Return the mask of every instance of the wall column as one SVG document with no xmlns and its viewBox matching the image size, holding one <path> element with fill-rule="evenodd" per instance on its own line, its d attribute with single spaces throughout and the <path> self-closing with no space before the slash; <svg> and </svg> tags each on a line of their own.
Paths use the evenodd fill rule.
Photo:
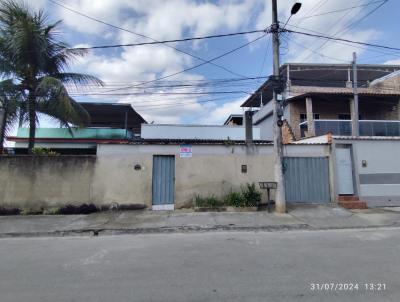
<svg viewBox="0 0 400 302">
<path fill-rule="evenodd" d="M 357 117 L 356 118 L 355 111 L 355 105 L 354 98 L 350 98 L 349 100 L 350 110 L 350 114 L 351 122 L 350 120 L 351 128 L 351 134 L 352 136 L 356 136 L 354 132 L 354 122 Z"/>
<path fill-rule="evenodd" d="M 312 98 L 310 97 L 306 97 L 306 107 L 307 125 L 308 129 L 307 133 L 307 137 L 314 136 L 315 136 L 314 116 L 313 112 L 312 103 Z"/>
</svg>

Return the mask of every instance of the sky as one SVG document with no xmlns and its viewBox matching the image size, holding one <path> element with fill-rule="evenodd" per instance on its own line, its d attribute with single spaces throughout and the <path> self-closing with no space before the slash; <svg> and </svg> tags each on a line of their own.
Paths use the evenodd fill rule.
<svg viewBox="0 0 400 302">
<path fill-rule="evenodd" d="M 272 65 L 270 36 L 259 33 L 238 36 L 176 43 L 92 50 L 85 56 L 73 62 L 69 67 L 70 71 L 92 74 L 104 81 L 105 86 L 100 88 L 89 86 L 75 88 L 69 87 L 70 94 L 78 101 L 129 103 L 150 123 L 222 124 L 229 115 L 244 112 L 240 106 L 247 97 L 258 88 L 271 73 Z M 122 31 L 89 19 L 55 4 L 49 0 L 31 0 L 26 3 L 36 10 L 43 9 L 51 22 L 63 20 L 58 33 L 58 38 L 65 41 L 72 47 L 83 47 L 103 45 L 148 42 L 152 40 L 139 35 L 144 35 L 156 40 L 165 40 L 264 29 L 271 24 L 271 0 L 265 0 L 100 0 L 53 0 L 67 7 L 132 32 Z M 300 31 L 315 32 L 357 41 L 399 47 L 400 43 L 398 13 L 400 9 L 400 1 L 354 0 L 303 0 L 301 10 L 288 21 L 287 28 Z M 330 42 L 315 38 L 294 34 L 284 33 L 281 37 L 280 63 L 350 63 L 353 51 L 357 51 L 358 63 L 372 64 L 379 63 L 400 64 L 400 53 L 344 43 Z M 173 76 L 173 74 L 203 62 L 175 49 L 180 50 L 206 60 L 211 59 L 254 40 L 263 37 L 238 50 L 213 62 L 219 66 L 207 64 Z M 289 18 L 291 6 L 297 1 L 287 0 L 278 0 L 279 21 L 284 22 Z M 243 80 L 247 77 L 260 77 L 259 79 Z M 168 76 L 163 80 L 156 79 Z"/>
</svg>

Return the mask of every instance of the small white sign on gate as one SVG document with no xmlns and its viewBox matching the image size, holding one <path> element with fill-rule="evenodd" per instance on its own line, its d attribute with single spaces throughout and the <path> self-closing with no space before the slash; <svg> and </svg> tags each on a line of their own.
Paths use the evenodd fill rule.
<svg viewBox="0 0 400 302">
<path fill-rule="evenodd" d="M 180 158 L 191 158 L 192 156 L 192 146 L 190 145 L 180 145 Z"/>
</svg>

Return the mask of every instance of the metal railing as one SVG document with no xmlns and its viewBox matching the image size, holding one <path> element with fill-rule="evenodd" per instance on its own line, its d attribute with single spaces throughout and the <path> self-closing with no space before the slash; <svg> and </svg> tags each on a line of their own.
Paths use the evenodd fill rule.
<svg viewBox="0 0 400 302">
<path fill-rule="evenodd" d="M 359 120 L 359 128 L 360 136 L 400 136 L 400 121 L 394 120 Z M 335 135 L 351 136 L 351 120 L 314 120 L 314 124 L 315 134 L 317 136 L 326 134 L 330 132 Z M 301 136 L 304 137 L 307 130 L 307 121 L 300 123 Z"/>
</svg>

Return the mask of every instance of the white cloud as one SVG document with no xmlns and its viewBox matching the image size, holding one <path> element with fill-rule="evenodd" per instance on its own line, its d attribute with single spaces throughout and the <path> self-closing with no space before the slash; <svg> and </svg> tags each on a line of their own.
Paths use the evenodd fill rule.
<svg viewBox="0 0 400 302">
<path fill-rule="evenodd" d="M 312 30 L 312 33 L 321 33 L 325 35 L 333 36 L 337 35 L 343 38 L 363 42 L 367 42 L 379 36 L 380 33 L 375 30 L 363 30 L 349 25 L 361 18 L 369 10 L 364 7 L 354 8 L 350 10 L 328 15 L 306 18 L 305 17 L 333 11 L 363 4 L 360 2 L 350 4 L 348 0 L 323 1 L 315 0 L 303 0 L 302 7 L 298 13 L 292 17 L 287 27 L 289 29 L 310 32 L 306 29 Z M 289 39 L 289 41 L 283 41 L 282 45 L 289 45 L 287 50 L 283 49 L 284 57 L 284 61 L 295 62 L 321 62 L 342 63 L 351 61 L 352 53 L 355 50 L 360 56 L 366 49 L 345 43 L 329 42 L 325 43 L 325 40 L 296 34 L 285 34 Z M 279 18 L 283 23 L 289 18 L 291 7 L 295 1 L 279 2 Z M 258 26 L 264 26 L 271 23 L 271 7 L 265 4 L 263 12 L 259 16 L 257 20 Z M 300 26 L 298 27 L 292 27 L 289 25 Z"/>
<path fill-rule="evenodd" d="M 244 110 L 240 107 L 243 102 L 244 102 L 246 98 L 240 98 L 240 99 L 233 101 L 224 103 L 223 105 L 219 105 L 215 104 L 206 115 L 202 117 L 199 121 L 202 123 L 209 124 L 222 124 L 227 118 L 230 114 L 242 114 Z"/>
<path fill-rule="evenodd" d="M 384 64 L 389 65 L 400 65 L 400 59 L 392 59 L 394 60 L 389 60 L 385 62 L 384 63 Z"/>
<path fill-rule="evenodd" d="M 152 0 L 104 0 L 100 1 L 84 0 L 69 0 L 65 5 L 86 14 L 158 40 L 205 35 L 216 33 L 267 27 L 271 22 L 271 0 L 225 0 L 207 1 L 171 0 L 166 1 Z M 193 59 L 163 45 L 124 48 L 119 51 L 106 51 L 107 55 L 92 52 L 86 57 L 79 60 L 75 66 L 78 70 L 95 75 L 107 82 L 127 82 L 131 83 L 150 80 L 185 69 L 195 63 Z M 242 112 L 240 106 L 243 99 L 231 101 L 222 105 L 218 102 L 198 103 L 201 98 L 163 95 L 155 95 L 150 97 L 128 96 L 114 97 L 118 101 L 133 103 L 148 121 L 163 122 L 179 122 L 189 120 L 207 123 L 222 123 L 229 114 Z M 303 5 L 299 13 L 291 19 L 289 23 L 330 35 L 340 32 L 344 27 L 363 15 L 364 11 L 360 8 L 336 14 L 306 19 L 300 19 L 307 15 L 317 14 L 357 5 L 358 3 L 350 5 L 348 0 L 325 1 L 315 0 L 302 0 Z M 287 54 L 282 58 L 282 62 L 333 62 L 350 61 L 352 52 L 356 51 L 360 54 L 364 51 L 353 46 L 330 42 L 321 48 L 322 41 L 307 37 L 291 34 Z M 111 43 L 132 43 L 149 40 L 134 34 L 113 29 L 53 5 L 58 17 L 63 19 L 66 26 L 84 37 L 100 38 Z M 376 30 L 353 28 L 341 37 L 367 42 L 380 35 Z M 295 1 L 278 1 L 279 17 L 283 23 L 289 16 L 291 7 Z M 202 79 L 194 70 L 169 79 L 176 80 Z M 184 44 L 205 52 L 209 46 L 206 41 Z M 256 48 L 266 43 L 258 43 L 252 46 Z M 147 103 L 152 102 L 153 106 L 143 107 Z M 185 102 L 184 106 L 176 105 Z M 255 39 L 253 35 L 247 39 Z M 315 53 L 309 51 L 313 48 Z M 46 1 L 39 0 L 42 4 Z M 323 53 L 323 57 L 317 53 Z"/>
</svg>

